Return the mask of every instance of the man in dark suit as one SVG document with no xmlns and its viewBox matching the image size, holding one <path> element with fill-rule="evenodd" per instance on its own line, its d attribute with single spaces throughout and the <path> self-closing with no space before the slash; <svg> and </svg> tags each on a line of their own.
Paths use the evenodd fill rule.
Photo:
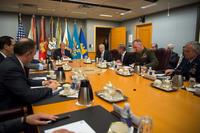
<svg viewBox="0 0 200 133">
<path fill-rule="evenodd" d="M 178 62 L 180 57 L 179 57 L 177 53 L 173 51 L 174 47 L 174 44 L 170 44 L 172 43 L 168 44 L 166 49 L 170 51 L 170 56 L 167 68 L 169 69 L 173 69 L 176 68 Z"/>
<path fill-rule="evenodd" d="M 60 48 L 56 49 L 53 53 L 53 58 L 56 60 L 63 58 L 69 57 L 70 59 L 71 57 L 71 55 L 70 50 L 66 49 L 66 47 L 65 43 L 62 42 L 60 45 Z"/>
<path fill-rule="evenodd" d="M 120 60 L 116 62 L 120 62 L 124 65 L 127 66 L 131 65 L 134 61 L 134 57 L 135 58 L 133 53 L 130 53 L 126 51 L 126 49 L 125 45 L 121 44 L 120 45 L 118 48 L 118 52 L 119 52 L 121 56 L 121 60 Z"/>
<path fill-rule="evenodd" d="M 96 56 L 96 58 L 98 58 L 102 61 L 106 60 L 107 61 L 109 62 L 112 61 L 112 58 L 109 52 L 110 51 L 105 50 L 105 45 L 104 44 L 100 44 L 99 47 L 99 51 L 97 51 Z"/>
<path fill-rule="evenodd" d="M 28 74 L 24 66 L 31 62 L 35 54 L 36 50 L 36 46 L 33 40 L 26 38 L 24 38 L 15 44 L 14 51 L 15 55 L 8 57 L 1 62 L 0 67 L 0 109 L 6 109 L 15 107 L 21 105 L 28 105 L 38 101 L 45 97 L 53 95 L 52 94 L 52 90 L 56 90 L 58 86 L 57 82 L 52 80 L 47 81 L 31 80 L 27 78 Z M 31 89 L 31 86 L 41 86 L 44 85 L 48 87 L 43 88 Z"/>
<path fill-rule="evenodd" d="M 188 42 L 184 47 L 183 51 L 184 57 L 181 62 L 176 69 L 168 69 L 164 72 L 168 75 L 171 75 L 177 72 L 179 73 L 187 79 L 185 80 L 189 80 L 190 77 L 195 78 L 197 82 L 200 82 L 200 44 L 198 42 L 192 41 L 193 42 Z"/>
<path fill-rule="evenodd" d="M 0 39 L 0 63 L 8 56 L 9 56 L 13 54 L 13 50 L 14 46 L 15 43 L 13 38 L 9 36 L 1 36 Z"/>
</svg>

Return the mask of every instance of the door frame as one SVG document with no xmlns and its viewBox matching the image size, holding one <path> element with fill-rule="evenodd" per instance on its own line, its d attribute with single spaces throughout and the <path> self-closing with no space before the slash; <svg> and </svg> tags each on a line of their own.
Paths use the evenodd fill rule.
<svg viewBox="0 0 200 133">
<path fill-rule="evenodd" d="M 93 51 L 96 53 L 97 52 L 96 49 L 96 28 L 110 28 L 111 29 L 115 26 L 110 26 L 98 25 L 94 25 L 94 47 Z"/>
</svg>

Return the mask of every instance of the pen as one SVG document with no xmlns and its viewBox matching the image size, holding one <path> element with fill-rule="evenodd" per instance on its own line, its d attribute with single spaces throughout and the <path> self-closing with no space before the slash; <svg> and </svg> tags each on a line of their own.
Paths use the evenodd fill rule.
<svg viewBox="0 0 200 133">
<path fill-rule="evenodd" d="M 51 120 L 47 121 L 48 124 L 51 123 L 57 122 L 62 120 L 67 119 L 71 117 L 71 115 L 67 114 L 69 115 L 64 115 L 60 116 L 55 120 Z"/>
</svg>

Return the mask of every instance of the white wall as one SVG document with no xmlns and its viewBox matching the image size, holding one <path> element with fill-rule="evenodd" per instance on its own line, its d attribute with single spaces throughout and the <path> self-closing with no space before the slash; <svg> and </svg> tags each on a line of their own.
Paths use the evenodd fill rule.
<svg viewBox="0 0 200 133">
<path fill-rule="evenodd" d="M 18 16 L 14 14 L 6 13 L 0 13 L 0 36 L 8 35 L 14 37 L 12 38 L 16 38 L 17 29 L 18 23 Z"/>
<path fill-rule="evenodd" d="M 159 47 L 166 47 L 166 44 L 171 43 L 172 43 L 176 44 L 175 51 L 179 53 L 183 52 L 182 51 L 182 47 L 186 42 L 195 40 L 196 23 L 197 15 L 197 6 L 188 6 L 190 7 L 186 7 L 175 9 L 170 11 L 170 15 L 168 18 L 167 13 L 167 11 L 159 13 L 146 16 L 146 23 L 151 22 L 153 27 L 152 32 L 152 41 L 156 43 L 158 43 Z M 127 35 L 130 34 L 135 34 L 133 30 L 133 29 L 136 24 L 139 24 L 138 19 L 134 19 L 132 20 L 126 21 L 122 23 L 122 25 L 127 27 Z M 131 43 L 126 42 L 129 44 Z"/>
</svg>

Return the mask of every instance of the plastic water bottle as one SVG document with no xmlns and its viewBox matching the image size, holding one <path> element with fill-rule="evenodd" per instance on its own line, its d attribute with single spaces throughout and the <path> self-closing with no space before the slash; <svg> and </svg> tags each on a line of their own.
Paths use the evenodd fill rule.
<svg viewBox="0 0 200 133">
<path fill-rule="evenodd" d="M 130 108 L 130 104 L 129 103 L 125 103 L 124 106 L 123 110 L 121 112 L 121 121 L 127 124 L 129 128 L 130 127 L 132 126 L 131 113 Z"/>
</svg>

